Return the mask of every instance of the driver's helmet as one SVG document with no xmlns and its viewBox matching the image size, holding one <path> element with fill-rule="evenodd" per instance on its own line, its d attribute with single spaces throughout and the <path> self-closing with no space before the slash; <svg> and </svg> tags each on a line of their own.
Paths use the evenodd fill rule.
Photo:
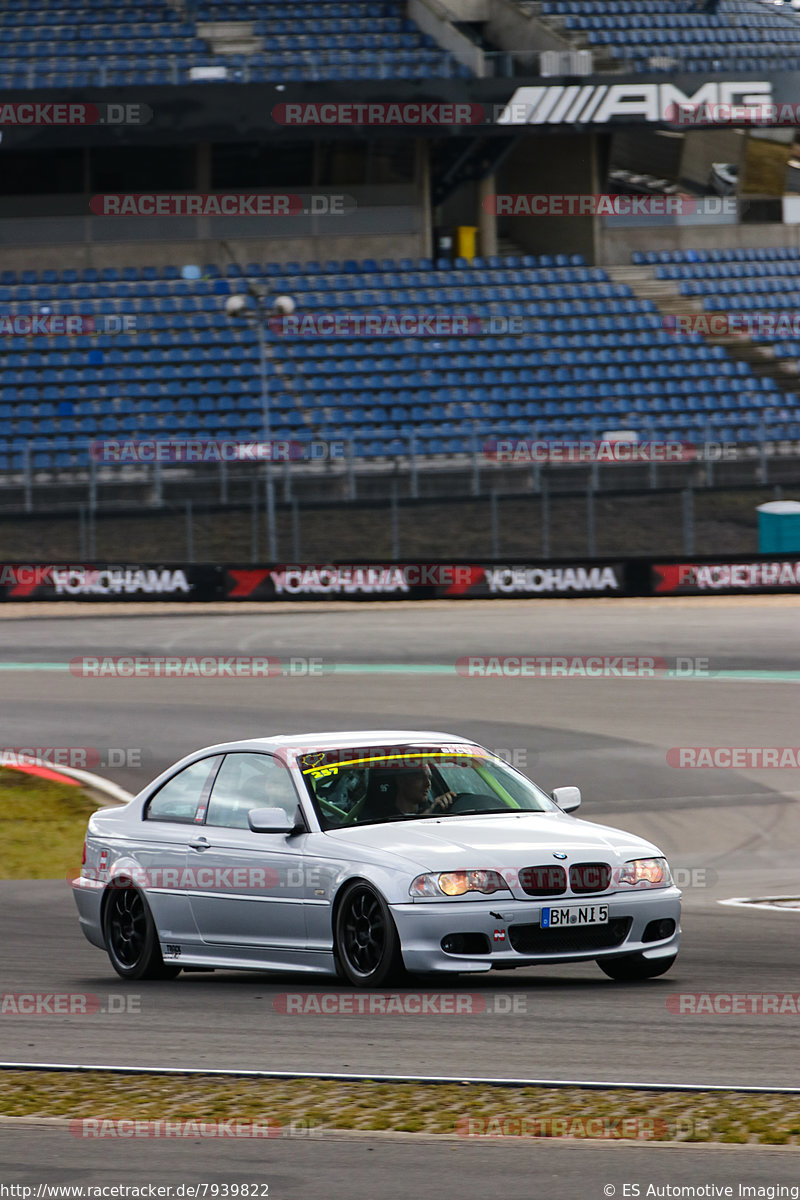
<svg viewBox="0 0 800 1200">
<path fill-rule="evenodd" d="M 334 805 L 343 812 L 350 812 L 366 797 L 369 780 L 369 769 L 355 769 L 353 770 L 341 770 L 336 774 L 322 780 L 317 784 L 316 791 L 317 797 Z"/>
</svg>

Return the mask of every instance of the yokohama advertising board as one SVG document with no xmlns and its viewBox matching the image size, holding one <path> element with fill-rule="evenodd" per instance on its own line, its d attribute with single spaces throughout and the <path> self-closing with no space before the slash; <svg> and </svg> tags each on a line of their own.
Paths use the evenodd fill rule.
<svg viewBox="0 0 800 1200">
<path fill-rule="evenodd" d="M 131 564 L 82 564 L 22 563 L 0 563 L 0 601 L 161 601 L 213 600 L 217 598 L 219 567 L 201 565 Z"/>
<path fill-rule="evenodd" d="M 772 557 L 759 556 L 749 559 L 660 563 L 652 564 L 652 595 L 707 595 L 733 593 L 800 592 L 800 559 L 788 557 Z"/>
<path fill-rule="evenodd" d="M 223 564 L 0 563 L 0 602 L 262 602 L 457 599 L 574 599 L 594 597 L 707 595 L 739 593 L 800 592 L 800 557 L 754 555 L 749 558 L 658 561 L 651 559 L 607 560 L 603 559 L 474 561 L 285 563 L 269 565 Z"/>
<path fill-rule="evenodd" d="M 225 598 L 241 600 L 344 599 L 505 598 L 614 595 L 627 594 L 624 564 L 583 560 L 566 562 L 512 562 L 493 564 L 472 562 L 289 564 L 266 568 L 226 568 Z"/>
<path fill-rule="evenodd" d="M 394 600 L 479 598 L 568 597 L 628 594 L 624 563 L 588 560 L 551 562 L 511 561 L 502 563 L 448 562 L 354 562 L 290 563 L 264 566 L 196 564 L 0 563 L 0 601 L 65 601 L 140 602 L 349 600 Z"/>
</svg>

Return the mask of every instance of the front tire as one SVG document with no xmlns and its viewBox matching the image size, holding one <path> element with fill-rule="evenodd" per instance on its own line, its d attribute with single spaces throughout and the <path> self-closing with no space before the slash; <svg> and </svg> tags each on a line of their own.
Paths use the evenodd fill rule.
<svg viewBox="0 0 800 1200">
<path fill-rule="evenodd" d="M 134 888 L 113 888 L 106 903 L 103 916 L 103 932 L 107 952 L 112 966 L 119 976 L 126 980 L 169 979 L 175 978 L 180 973 L 180 967 L 165 964 L 162 958 L 155 923 L 144 895 Z"/>
<path fill-rule="evenodd" d="M 677 956 L 649 960 L 640 954 L 633 954 L 622 958 L 596 960 L 597 964 L 606 975 L 619 982 L 632 982 L 641 981 L 657 977 L 666 973 L 672 966 Z"/>
<path fill-rule="evenodd" d="M 404 973 L 399 936 L 387 904 L 381 894 L 369 885 L 355 882 L 346 889 L 337 910 L 334 934 L 334 950 L 339 972 L 354 986 L 366 988 L 377 988 L 392 980 L 398 980 Z"/>
</svg>

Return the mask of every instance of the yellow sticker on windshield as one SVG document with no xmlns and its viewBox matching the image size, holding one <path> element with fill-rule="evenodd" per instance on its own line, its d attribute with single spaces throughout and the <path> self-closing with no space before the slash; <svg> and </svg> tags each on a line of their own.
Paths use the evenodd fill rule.
<svg viewBox="0 0 800 1200">
<path fill-rule="evenodd" d="M 302 773 L 316 778 L 335 773 L 342 767 L 363 767 L 375 765 L 380 769 L 392 769 L 422 767 L 430 760 L 463 758 L 468 759 L 477 758 L 486 759 L 491 757 L 483 748 L 460 745 L 454 745 L 431 750 L 424 749 L 403 751 L 383 750 L 377 748 L 374 754 L 367 753 L 354 757 L 340 759 L 336 767 L 331 766 L 303 765 Z M 352 754 L 352 751 L 342 751 L 343 754 Z"/>
</svg>

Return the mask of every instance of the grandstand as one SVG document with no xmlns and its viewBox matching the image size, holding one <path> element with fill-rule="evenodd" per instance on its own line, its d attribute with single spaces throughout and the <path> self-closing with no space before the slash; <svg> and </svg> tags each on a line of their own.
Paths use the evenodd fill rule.
<svg viewBox="0 0 800 1200">
<path fill-rule="evenodd" d="M 571 122 L 572 101 L 624 77 L 660 78 L 672 60 L 686 95 L 738 72 L 765 72 L 776 56 L 787 73 L 800 65 L 800 16 L 760 0 L 722 0 L 714 16 L 694 0 L 547 0 L 496 9 L 491 0 L 460 10 L 381 0 L 284 4 L 282 0 L 160 2 L 117 8 L 97 0 L 58 0 L 43 23 L 41 5 L 12 0 L 0 16 L 0 83 L 14 95 L 115 101 L 135 97 L 154 112 L 148 127 L 6 131 L 2 150 L 43 181 L 11 209 L 13 171 L 0 186 L 0 234 L 8 255 L 0 279 L 1 311 L 22 316 L 79 314 L 130 319 L 124 332 L 3 338 L 0 386 L 0 472 L 83 472 L 91 463 L 90 442 L 106 437 L 256 439 L 265 427 L 256 328 L 227 316 L 224 301 L 238 291 L 291 296 L 300 314 L 466 314 L 495 328 L 441 337 L 294 337 L 267 331 L 271 433 L 278 438 L 344 440 L 359 460 L 390 461 L 409 454 L 434 460 L 474 453 L 478 439 L 506 435 L 564 440 L 625 428 L 641 439 L 712 440 L 749 444 L 799 436 L 794 370 L 800 342 L 778 336 L 751 343 L 670 331 L 670 312 L 790 308 L 800 296 L 800 250 L 789 227 L 779 247 L 774 226 L 658 227 L 658 250 L 638 249 L 652 237 L 649 228 L 610 226 L 600 217 L 502 219 L 484 201 L 495 192 L 593 192 L 607 189 L 617 160 L 642 156 L 642 171 L 671 155 L 669 191 L 689 187 L 696 196 L 718 150 L 715 129 L 660 138 L 663 120 L 616 115 L 605 128 Z M 136 218 L 113 226 L 87 212 L 102 179 L 134 193 L 147 155 L 166 173 L 165 156 L 185 163 L 186 191 L 264 190 L 274 178 L 307 191 L 351 190 L 357 201 L 346 221 L 281 227 L 239 221 L 234 236 L 238 265 L 224 253 L 225 219 L 167 222 Z M 476 102 L 490 115 L 479 128 L 281 128 L 268 116 L 277 99 L 308 104 L 362 99 Z M 558 76 L 536 125 L 504 125 L 492 119 L 526 85 L 541 96 L 545 59 L 555 48 L 592 51 L 595 73 L 588 83 Z M 466 225 L 479 233 L 476 255 L 439 251 Z"/>
<path fill-rule="evenodd" d="M 800 65 L 800 20 L 792 10 L 756 0 L 721 0 L 715 14 L 706 13 L 696 0 L 542 0 L 538 8 L 544 21 L 577 45 L 585 45 L 609 56 L 610 65 L 641 71 L 686 69 L 698 72 L 738 71 L 774 71 L 778 63 L 783 70 L 797 70 Z"/>
<path fill-rule="evenodd" d="M 142 323 L 146 339 L 136 332 L 49 339 L 49 345 L 32 351 L 22 338 L 9 341 L 0 400 L 0 429 L 6 440 L 35 439 L 34 468 L 87 465 L 89 440 L 102 437 L 202 437 L 254 440 L 262 428 L 261 395 L 252 328 L 236 326 L 224 313 L 224 299 L 248 280 L 294 296 L 302 311 L 313 313 L 479 313 L 499 327 L 516 316 L 515 332 L 436 339 L 286 337 L 274 332 L 269 340 L 274 435 L 294 439 L 346 439 L 360 457 L 406 454 L 411 436 L 421 454 L 463 454 L 472 449 L 474 433 L 569 440 L 610 426 L 631 429 L 648 439 L 695 440 L 707 433 L 718 441 L 790 436 L 780 412 L 798 397 L 781 398 L 777 384 L 697 335 L 678 337 L 668 331 L 656 305 L 610 279 L 606 271 L 547 256 L 435 263 L 431 260 L 333 263 L 247 264 L 243 270 L 206 265 L 201 280 L 180 280 L 176 268 L 114 270 L 49 272 L 0 275 L 0 299 L 19 313 L 34 313 L 43 299 L 55 313 L 127 313 Z M 798 282 L 800 257 L 781 263 L 747 262 L 748 283 L 767 289 Z M 711 278 L 715 264 L 656 267 L 655 278 L 680 278 L 683 296 L 724 284 Z M 0 458 L 0 468 L 21 466 L 20 450 Z M 705 283 L 689 283 L 701 269 L 709 273 Z M 745 306 L 738 294 L 730 303 Z"/>
<path fill-rule="evenodd" d="M 249 82 L 396 78 L 409 79 L 471 74 L 402 14 L 398 5 L 384 0 L 347 3 L 300 4 L 278 3 L 205 3 L 179 9 L 164 0 L 150 0 L 143 6 L 81 0 L 71 4 L 59 0 L 47 9 L 46 23 L 38 0 L 27 3 L 11 0 L 0 15 L 0 86 L 4 88 L 53 88 L 179 85 L 189 83 L 199 72 L 206 81 Z"/>
</svg>

